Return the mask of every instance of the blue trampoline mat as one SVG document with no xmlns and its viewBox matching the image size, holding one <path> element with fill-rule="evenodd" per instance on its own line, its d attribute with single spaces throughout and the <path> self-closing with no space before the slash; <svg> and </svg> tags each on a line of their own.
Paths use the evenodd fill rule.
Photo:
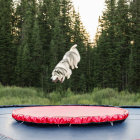
<svg viewBox="0 0 140 140">
<path fill-rule="evenodd" d="M 140 108 L 136 108 L 130 107 L 132 108 L 125 108 L 129 111 L 129 115 L 128 118 L 124 121 L 120 123 L 115 123 L 112 127 L 110 123 L 106 124 L 94 125 L 96 124 L 85 125 L 79 126 L 81 125 L 73 125 L 69 126 L 59 125 L 60 126 L 54 125 L 35 125 L 23 123 L 18 122 L 12 118 L 11 114 L 14 109 L 20 108 L 22 107 L 1 107 L 0 110 L 0 140 L 51 140 L 94 140 L 92 139 L 99 140 L 135 140 L 140 139 Z"/>
</svg>

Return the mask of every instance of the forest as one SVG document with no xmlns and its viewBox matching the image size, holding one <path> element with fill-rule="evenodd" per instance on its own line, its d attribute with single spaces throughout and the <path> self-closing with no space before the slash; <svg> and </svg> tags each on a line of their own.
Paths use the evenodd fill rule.
<svg viewBox="0 0 140 140">
<path fill-rule="evenodd" d="M 106 6 L 101 17 L 99 17 L 99 24 L 96 35 L 93 42 L 90 41 L 89 35 L 81 21 L 80 15 L 75 10 L 71 0 L 23 0 L 19 1 L 7 0 L 0 0 L 0 84 L 4 86 L 33 87 L 42 89 L 46 93 L 57 91 L 65 91 L 69 89 L 74 92 L 79 92 L 86 93 L 91 91 L 95 88 L 102 88 L 100 89 L 108 88 L 117 89 L 118 91 L 127 90 L 131 92 L 140 92 L 140 0 L 105 0 Z M 69 80 L 65 80 L 63 84 L 59 83 L 54 83 L 50 80 L 52 71 L 57 63 L 61 60 L 66 51 L 67 52 L 74 43 L 78 45 L 77 49 L 79 50 L 81 56 L 81 60 L 78 66 L 79 68 L 74 70 L 70 79 Z"/>
</svg>

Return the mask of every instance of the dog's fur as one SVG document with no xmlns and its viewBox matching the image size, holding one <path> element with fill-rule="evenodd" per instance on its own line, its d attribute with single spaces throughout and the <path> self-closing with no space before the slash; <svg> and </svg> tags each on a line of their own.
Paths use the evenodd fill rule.
<svg viewBox="0 0 140 140">
<path fill-rule="evenodd" d="M 65 79 L 66 76 L 68 80 L 69 79 L 72 73 L 71 68 L 70 70 L 70 66 L 72 69 L 77 68 L 79 67 L 77 65 L 80 61 L 80 55 L 77 49 L 76 50 L 77 45 L 75 43 L 75 46 L 74 44 L 68 52 L 67 51 L 63 58 L 56 66 L 52 73 L 52 77 L 51 78 L 53 82 L 57 82 L 59 80 L 62 84 Z"/>
<path fill-rule="evenodd" d="M 74 69 L 74 68 L 78 68 L 77 64 L 80 62 L 80 55 L 76 47 L 77 47 L 77 44 L 75 44 L 75 46 L 74 44 L 68 52 L 66 52 L 66 53 L 63 58 L 63 59 L 67 59 L 71 68 Z"/>
<path fill-rule="evenodd" d="M 68 62 L 67 59 L 62 59 L 56 66 L 52 73 L 52 75 L 51 79 L 55 82 L 59 81 L 58 80 L 62 83 L 65 79 L 66 76 L 68 80 L 69 79 L 72 73 L 72 71 L 71 70 Z"/>
</svg>

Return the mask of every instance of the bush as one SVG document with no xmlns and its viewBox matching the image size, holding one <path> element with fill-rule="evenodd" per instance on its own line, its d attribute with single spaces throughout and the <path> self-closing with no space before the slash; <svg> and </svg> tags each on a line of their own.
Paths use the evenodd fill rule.
<svg viewBox="0 0 140 140">
<path fill-rule="evenodd" d="M 73 92 L 69 89 L 65 92 L 62 95 L 59 91 L 48 94 L 43 93 L 40 89 L 30 88 L 24 88 L 18 87 L 12 86 L 14 87 L 8 87 L 10 86 L 5 87 L 1 85 L 0 88 L 0 105 L 5 105 L 24 104 L 28 104 L 47 105 L 54 105 L 73 104 L 82 104 L 101 105 L 113 105 L 117 106 L 122 105 L 140 105 L 140 94 L 138 93 L 130 93 L 127 91 L 118 92 L 117 90 L 109 88 L 103 89 L 96 88 L 90 93 L 81 93 L 83 94 Z"/>
<path fill-rule="evenodd" d="M 38 91 L 33 88 L 28 88 L 14 87 L 16 86 L 10 87 L 9 86 L 5 87 L 1 86 L 0 89 L 0 105 L 7 105 L 22 104 L 50 104 L 50 103 L 49 99 L 43 97 L 43 93 L 41 92 L 36 92 Z"/>
</svg>

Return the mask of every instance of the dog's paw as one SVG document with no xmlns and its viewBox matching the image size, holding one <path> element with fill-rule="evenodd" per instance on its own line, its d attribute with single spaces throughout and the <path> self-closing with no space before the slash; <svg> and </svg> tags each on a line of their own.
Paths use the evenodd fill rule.
<svg viewBox="0 0 140 140">
<path fill-rule="evenodd" d="M 72 69 L 74 69 L 74 66 L 71 66 Z"/>
</svg>

